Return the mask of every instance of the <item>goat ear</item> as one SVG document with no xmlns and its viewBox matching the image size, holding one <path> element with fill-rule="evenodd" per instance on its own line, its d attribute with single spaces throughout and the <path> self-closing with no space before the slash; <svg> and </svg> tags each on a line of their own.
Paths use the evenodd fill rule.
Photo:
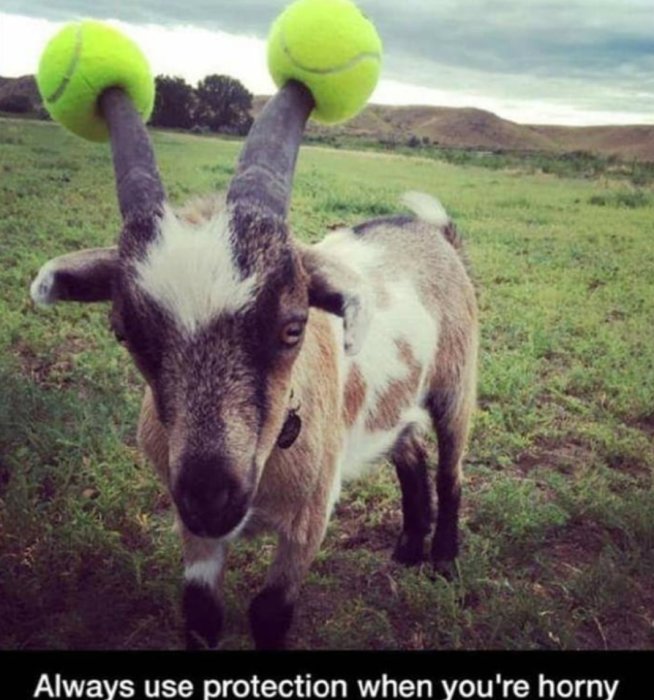
<svg viewBox="0 0 654 700">
<path fill-rule="evenodd" d="M 347 354 L 354 355 L 360 351 L 369 325 L 369 305 L 365 286 L 359 274 L 339 260 L 315 248 L 303 247 L 300 253 L 303 266 L 309 277 L 309 301 L 310 305 L 343 318 L 344 332 L 344 349 Z"/>
<path fill-rule="evenodd" d="M 105 248 L 89 249 L 80 251 L 52 259 L 43 266 L 32 283 L 30 290 L 33 301 L 40 305 L 50 305 L 60 301 L 97 302 L 111 300 L 113 281 L 118 269 L 118 255 L 117 246 Z"/>
</svg>

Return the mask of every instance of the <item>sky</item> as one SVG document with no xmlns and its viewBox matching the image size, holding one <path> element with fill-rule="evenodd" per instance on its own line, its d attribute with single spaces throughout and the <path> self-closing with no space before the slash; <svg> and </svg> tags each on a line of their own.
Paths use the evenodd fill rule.
<svg viewBox="0 0 654 700">
<path fill-rule="evenodd" d="M 383 75 L 371 101 L 384 104 L 419 104 L 483 108 L 519 123 L 576 125 L 654 123 L 654 0 L 360 0 L 358 4 L 376 24 L 384 43 Z M 35 72 L 42 49 L 51 35 L 65 22 L 87 16 L 110 21 L 138 42 L 149 60 L 155 74 L 179 75 L 192 83 L 213 72 L 238 77 L 253 94 L 271 94 L 275 89 L 266 69 L 265 42 L 269 26 L 289 0 L 24 0 L 0 0 L 0 76 L 15 77 Z"/>
</svg>

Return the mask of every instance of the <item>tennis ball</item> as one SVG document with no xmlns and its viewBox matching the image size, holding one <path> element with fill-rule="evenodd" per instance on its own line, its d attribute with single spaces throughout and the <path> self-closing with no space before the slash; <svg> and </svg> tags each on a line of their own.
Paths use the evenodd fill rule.
<svg viewBox="0 0 654 700">
<path fill-rule="evenodd" d="M 98 108 L 98 97 L 109 87 L 122 87 L 130 96 L 137 110 L 146 121 L 150 117 L 154 102 L 154 81 L 147 61 L 136 44 L 116 29 L 100 22 L 85 20 L 66 25 L 49 41 L 41 56 L 37 77 L 37 84 L 45 106 L 52 118 L 77 135 L 92 141 L 106 141 L 109 137 L 108 127 Z"/>
<path fill-rule="evenodd" d="M 380 71 L 382 44 L 374 26 L 351 0 L 299 0 L 286 8 L 272 26 L 268 41 L 268 67 L 278 88 L 294 78 L 310 89 L 316 103 L 312 118 L 325 123 L 335 123 L 347 120 L 362 110 L 376 86 Z"/>
</svg>

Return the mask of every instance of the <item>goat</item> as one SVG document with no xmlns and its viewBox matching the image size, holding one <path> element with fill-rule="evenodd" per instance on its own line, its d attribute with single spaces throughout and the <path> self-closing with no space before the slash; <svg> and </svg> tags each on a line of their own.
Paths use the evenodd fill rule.
<svg viewBox="0 0 654 700">
<path fill-rule="evenodd" d="M 185 577 L 182 608 L 188 649 L 218 645 L 223 619 L 221 585 L 228 545 L 235 537 L 267 528 L 278 534 L 278 546 L 264 585 L 249 607 L 250 628 L 257 648 L 283 648 L 302 582 L 320 546 L 342 483 L 387 454 L 394 463 L 402 493 L 403 527 L 393 557 L 408 565 L 423 561 L 433 521 L 424 434 L 430 420 L 438 436 L 437 517 L 429 558 L 441 570 L 457 556 L 462 462 L 475 395 L 478 326 L 474 288 L 464 267 L 457 232 L 439 202 L 426 195 L 412 193 L 404 199 L 417 215 L 382 218 L 332 232 L 318 245 L 304 245 L 291 236 L 286 222 L 294 169 L 303 131 L 315 103 L 301 84 L 290 81 L 267 105 L 248 136 L 226 197 L 199 201 L 175 213 L 167 203 L 147 132 L 126 95 L 116 88 L 105 91 L 99 102 L 110 128 L 118 198 L 124 222 L 117 246 L 63 255 L 43 265 L 30 290 L 36 303 L 110 301 L 112 330 L 128 350 L 146 382 L 138 429 L 138 443 L 171 493 L 182 543 Z"/>
</svg>

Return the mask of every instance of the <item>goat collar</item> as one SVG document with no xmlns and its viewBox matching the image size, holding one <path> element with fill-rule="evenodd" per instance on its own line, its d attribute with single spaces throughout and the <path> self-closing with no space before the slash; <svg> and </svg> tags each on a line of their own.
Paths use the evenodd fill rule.
<svg viewBox="0 0 654 700">
<path fill-rule="evenodd" d="M 277 439 L 277 446 L 282 449 L 288 449 L 295 443 L 301 431 L 302 425 L 302 421 L 299 415 L 298 415 L 301 405 L 298 401 L 294 403 L 294 393 L 292 389 L 290 397 L 290 404 L 288 409 L 286 418 L 281 431 Z"/>
</svg>

